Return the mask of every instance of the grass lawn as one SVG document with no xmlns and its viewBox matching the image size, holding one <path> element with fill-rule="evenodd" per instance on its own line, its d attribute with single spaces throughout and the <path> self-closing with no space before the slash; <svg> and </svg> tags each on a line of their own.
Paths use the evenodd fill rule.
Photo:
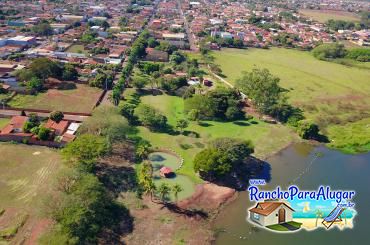
<svg viewBox="0 0 370 245">
<path fill-rule="evenodd" d="M 236 79 L 240 77 L 242 71 L 250 71 L 254 68 L 265 68 L 270 69 L 271 73 L 281 78 L 281 85 L 285 88 L 289 90 L 288 95 L 293 104 L 303 109 L 307 118 L 311 118 L 317 122 L 324 133 L 328 133 L 329 138 L 333 137 L 331 128 L 335 125 L 345 125 L 350 126 L 351 123 L 370 117 L 370 85 L 369 81 L 370 73 L 370 69 L 361 69 L 315 59 L 310 53 L 291 49 L 273 48 L 269 50 L 257 49 L 244 50 L 230 49 L 225 49 L 220 52 L 213 53 L 225 76 L 227 81 L 235 83 Z M 362 130 L 369 130 L 363 124 Z"/>
<path fill-rule="evenodd" d="M 90 113 L 98 99 L 103 90 L 91 87 L 87 85 L 77 84 L 77 89 L 66 90 L 50 89 L 44 93 L 39 93 L 36 95 L 22 95 L 18 94 L 8 103 L 10 107 L 21 108 L 39 109 L 52 110 L 57 110 L 69 112 L 79 112 Z"/>
<path fill-rule="evenodd" d="M 70 46 L 66 51 L 66 52 L 73 53 L 81 53 L 87 55 L 88 55 L 88 51 L 84 49 L 84 46 L 82 45 L 77 44 Z"/>
<path fill-rule="evenodd" d="M 289 231 L 289 229 L 279 224 L 275 224 L 275 225 L 266 226 L 267 228 L 278 231 Z"/>
<path fill-rule="evenodd" d="M 274 225 L 266 226 L 267 228 L 278 231 L 292 231 L 280 224 L 276 224 Z M 288 224 L 296 228 L 296 229 L 300 229 L 300 228 L 302 224 L 303 223 L 293 222 L 295 221 L 291 221 L 286 223 Z"/>
<path fill-rule="evenodd" d="M 40 210 L 42 203 L 42 198 L 51 191 L 51 183 L 55 178 L 56 174 L 61 167 L 61 162 L 59 154 L 57 151 L 49 148 L 36 146 L 31 146 L 20 144 L 0 143 L 0 209 L 14 208 L 25 209 L 32 212 Z"/>
<path fill-rule="evenodd" d="M 315 20 L 323 23 L 329 20 L 330 19 L 338 20 L 351 21 L 355 21 L 355 22 L 360 20 L 360 17 L 354 13 L 347 12 L 343 11 L 323 10 L 315 10 L 303 9 L 298 11 L 300 13 Z"/>
<path fill-rule="evenodd" d="M 298 140 L 297 136 L 288 128 L 280 125 L 272 125 L 256 120 L 251 121 L 225 122 L 204 121 L 201 125 L 194 122 L 190 122 L 189 126 L 183 135 L 170 135 L 166 133 L 151 132 L 146 127 L 139 127 L 140 135 L 147 140 L 151 142 L 154 147 L 167 148 L 171 149 L 175 151 L 184 158 L 184 164 L 182 168 L 178 170 L 178 173 L 188 175 L 194 182 L 201 182 L 198 176 L 195 175 L 193 169 L 193 159 L 196 153 L 197 153 L 206 147 L 208 142 L 213 139 L 219 137 L 232 137 L 252 140 L 255 145 L 256 157 L 264 157 L 277 151 L 288 144 L 293 141 Z M 175 126 L 177 120 L 183 118 L 184 103 L 182 98 L 174 96 L 162 95 L 154 96 L 148 95 L 141 97 L 142 103 L 152 105 L 167 116 L 169 125 Z"/>
<path fill-rule="evenodd" d="M 0 118 L 0 132 L 2 128 L 9 123 L 10 119 L 8 118 Z"/>
</svg>

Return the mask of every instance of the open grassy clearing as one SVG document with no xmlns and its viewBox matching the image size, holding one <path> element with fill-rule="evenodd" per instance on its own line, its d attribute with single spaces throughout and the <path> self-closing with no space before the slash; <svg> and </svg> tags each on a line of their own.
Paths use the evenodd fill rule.
<svg viewBox="0 0 370 245">
<path fill-rule="evenodd" d="M 90 113 L 95 105 L 102 91 L 101 89 L 90 87 L 87 85 L 77 84 L 77 88 L 68 90 L 50 89 L 46 92 L 35 95 L 22 95 L 18 94 L 8 103 L 10 107 L 21 108 L 43 109 L 48 110 L 57 110 L 71 112 Z"/>
<path fill-rule="evenodd" d="M 66 50 L 66 52 L 73 53 L 80 53 L 88 55 L 88 50 L 85 50 L 83 45 L 76 44 L 71 46 Z"/>
<path fill-rule="evenodd" d="M 370 75 L 370 69 L 360 69 L 315 59 L 310 53 L 301 51 L 285 49 L 273 48 L 270 50 L 254 49 L 248 50 L 224 49 L 223 51 L 213 53 L 225 76 L 227 81 L 235 83 L 236 79 L 241 76 L 241 71 L 250 71 L 254 68 L 267 68 L 275 75 L 281 78 L 281 85 L 285 88 L 289 90 L 288 95 L 293 104 L 302 108 L 305 112 L 306 117 L 310 118 L 316 121 L 323 130 L 330 138 L 334 137 L 339 141 L 340 135 L 334 136 L 332 128 L 335 125 L 346 125 L 350 127 L 352 123 L 370 117 L 370 85 L 369 81 Z M 366 130 L 366 125 L 362 125 L 362 128 L 358 132 Z M 358 135 L 353 134 L 352 138 L 356 138 Z"/>
<path fill-rule="evenodd" d="M 52 189 L 50 187 L 53 180 L 61 166 L 59 153 L 55 150 L 49 148 L 36 146 L 31 146 L 19 144 L 0 143 L 0 207 L 5 209 L 9 207 L 16 208 L 30 208 L 33 210 L 40 206 L 41 198 Z"/>
<path fill-rule="evenodd" d="M 303 10 L 299 10 L 299 12 L 307 17 L 311 18 L 315 20 L 323 23 L 329 20 L 330 19 L 338 20 L 351 21 L 359 21 L 360 17 L 354 13 L 347 12 L 343 11 L 325 10 L 317 10 L 301 9 Z"/>
<path fill-rule="evenodd" d="M 10 119 L 8 118 L 0 118 L 0 132 L 2 128 L 9 123 Z"/>
<path fill-rule="evenodd" d="M 0 217 L 0 244 L 9 244 L 6 242 L 10 240 L 15 244 L 21 244 L 24 239 L 28 238 L 34 234 L 42 232 L 39 226 L 40 222 L 43 222 L 45 203 L 48 197 L 52 192 L 52 184 L 55 179 L 57 174 L 62 167 L 59 153 L 55 150 L 44 147 L 5 143 L 0 143 L 0 209 L 5 211 Z"/>
<path fill-rule="evenodd" d="M 249 121 L 226 122 L 204 121 L 200 124 L 194 122 L 190 122 L 189 126 L 185 131 L 184 135 L 170 135 L 166 133 L 152 132 L 144 127 L 139 127 L 140 135 L 145 139 L 151 142 L 154 147 L 164 148 L 168 148 L 175 151 L 184 158 L 184 164 L 182 168 L 178 170 L 178 173 L 188 175 L 194 182 L 202 182 L 195 174 L 193 168 L 193 159 L 196 153 L 207 147 L 209 141 L 218 137 L 232 137 L 252 140 L 255 145 L 255 155 L 258 157 L 265 157 L 270 154 L 279 150 L 288 144 L 293 141 L 298 140 L 297 136 L 289 129 L 281 125 L 272 125 L 254 119 Z M 169 124 L 174 127 L 178 119 L 184 118 L 184 104 L 183 99 L 179 97 L 164 95 L 153 96 L 150 95 L 141 97 L 141 102 L 155 107 L 167 116 Z"/>
</svg>

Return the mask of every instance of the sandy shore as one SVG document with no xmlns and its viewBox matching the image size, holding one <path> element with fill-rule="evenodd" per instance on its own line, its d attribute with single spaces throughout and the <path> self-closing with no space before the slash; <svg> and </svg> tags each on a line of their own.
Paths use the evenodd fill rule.
<svg viewBox="0 0 370 245">
<path fill-rule="evenodd" d="M 311 230 L 322 227 L 322 228 L 326 229 L 322 224 L 322 220 L 324 219 L 318 219 L 316 227 L 316 218 L 294 218 L 294 221 L 301 223 L 302 223 L 302 228 L 304 228 L 308 230 Z M 343 219 L 343 221 L 334 223 L 330 228 L 331 229 L 335 227 L 340 228 L 338 229 L 342 230 L 346 228 L 353 228 L 353 220 L 351 219 L 346 219 L 348 220 Z"/>
</svg>

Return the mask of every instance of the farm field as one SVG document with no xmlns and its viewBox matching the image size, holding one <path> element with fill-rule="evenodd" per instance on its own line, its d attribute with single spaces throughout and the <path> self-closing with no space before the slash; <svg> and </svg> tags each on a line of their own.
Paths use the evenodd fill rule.
<svg viewBox="0 0 370 245">
<path fill-rule="evenodd" d="M 39 93 L 36 95 L 16 95 L 8 104 L 10 107 L 21 108 L 44 109 L 45 110 L 58 110 L 68 112 L 90 113 L 98 100 L 102 90 L 97 88 L 90 87 L 87 85 L 77 84 L 77 88 L 68 90 L 49 89 L 46 93 Z"/>
<path fill-rule="evenodd" d="M 15 239 L 18 239 L 32 232 L 35 227 L 42 223 L 46 222 L 42 217 L 41 210 L 43 210 L 44 202 L 51 191 L 51 187 L 56 175 L 61 168 L 61 161 L 58 151 L 44 147 L 5 143 L 0 143 L 0 210 L 6 210 L 0 217 L 0 229 L 3 233 L 7 230 L 12 230 L 11 227 L 24 225 L 20 227 Z M 2 238 L 0 236 L 0 244 Z"/>
<path fill-rule="evenodd" d="M 189 127 L 185 130 L 184 135 L 170 135 L 166 133 L 151 132 L 146 127 L 139 127 L 140 135 L 151 143 L 155 147 L 172 149 L 184 158 L 184 164 L 182 168 L 178 170 L 178 173 L 184 174 L 190 177 L 194 181 L 198 183 L 201 181 L 195 174 L 193 170 L 193 159 L 196 153 L 207 147 L 209 141 L 218 137 L 232 137 L 252 140 L 255 146 L 255 156 L 263 158 L 270 154 L 278 151 L 290 143 L 299 139 L 291 130 L 284 126 L 280 125 L 273 125 L 257 120 L 253 119 L 248 121 L 242 120 L 235 122 L 225 122 L 203 121 L 199 124 L 195 122 L 190 122 Z M 169 124 L 174 127 L 178 119 L 184 118 L 184 103 L 182 98 L 173 96 L 163 95 L 154 96 L 148 95 L 141 97 L 141 103 L 152 105 L 167 116 Z"/>
<path fill-rule="evenodd" d="M 329 20 L 330 19 L 338 20 L 351 21 L 359 21 L 360 17 L 354 13 L 346 12 L 342 11 L 326 10 L 315 10 L 303 9 L 298 11 L 300 13 L 315 20 L 323 23 Z"/>
<path fill-rule="evenodd" d="M 336 125 L 345 125 L 349 127 L 351 123 L 370 117 L 370 86 L 369 82 L 370 74 L 370 69 L 361 69 L 315 59 L 309 52 L 287 49 L 273 48 L 269 50 L 255 49 L 247 50 L 225 49 L 220 52 L 214 52 L 215 62 L 219 64 L 228 82 L 234 83 L 241 75 L 242 71 L 250 71 L 254 68 L 265 68 L 269 69 L 271 73 L 277 76 L 281 79 L 281 86 L 289 90 L 288 95 L 291 103 L 303 109 L 306 117 L 314 120 L 320 126 L 324 133 L 328 133 L 329 138 L 334 141 L 342 141 L 340 134 L 333 134 L 333 130 L 329 130 Z M 367 132 L 369 131 L 365 124 L 362 124 L 363 129 L 356 132 Z M 356 142 L 352 142 L 351 145 L 356 146 Z M 356 138 L 355 134 L 352 138 Z"/>
</svg>

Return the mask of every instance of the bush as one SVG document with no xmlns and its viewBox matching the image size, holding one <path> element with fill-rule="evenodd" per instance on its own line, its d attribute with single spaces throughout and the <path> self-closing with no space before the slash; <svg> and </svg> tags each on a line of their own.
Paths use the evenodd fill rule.
<svg viewBox="0 0 370 245">
<path fill-rule="evenodd" d="M 345 49 L 343 44 L 335 43 L 331 44 L 322 44 L 313 49 L 312 54 L 313 52 L 314 57 L 315 57 L 321 60 L 332 59 L 338 58 L 342 58 L 347 54 L 347 50 Z"/>
<path fill-rule="evenodd" d="M 63 112 L 59 111 L 54 111 L 50 113 L 50 119 L 57 123 L 58 123 L 63 120 L 64 116 Z"/>
<path fill-rule="evenodd" d="M 38 139 L 43 140 L 48 140 L 50 136 L 51 130 L 47 128 L 43 127 L 40 127 L 38 131 Z"/>
<path fill-rule="evenodd" d="M 167 118 L 151 106 L 143 104 L 140 104 L 135 110 L 134 114 L 144 126 L 146 126 L 153 130 L 160 130 L 164 129 L 167 125 Z"/>
<path fill-rule="evenodd" d="M 297 131 L 301 138 L 306 139 L 318 139 L 319 135 L 319 128 L 317 125 L 310 121 L 306 120 L 301 120 L 303 121 L 299 121 L 298 124 Z"/>
</svg>

